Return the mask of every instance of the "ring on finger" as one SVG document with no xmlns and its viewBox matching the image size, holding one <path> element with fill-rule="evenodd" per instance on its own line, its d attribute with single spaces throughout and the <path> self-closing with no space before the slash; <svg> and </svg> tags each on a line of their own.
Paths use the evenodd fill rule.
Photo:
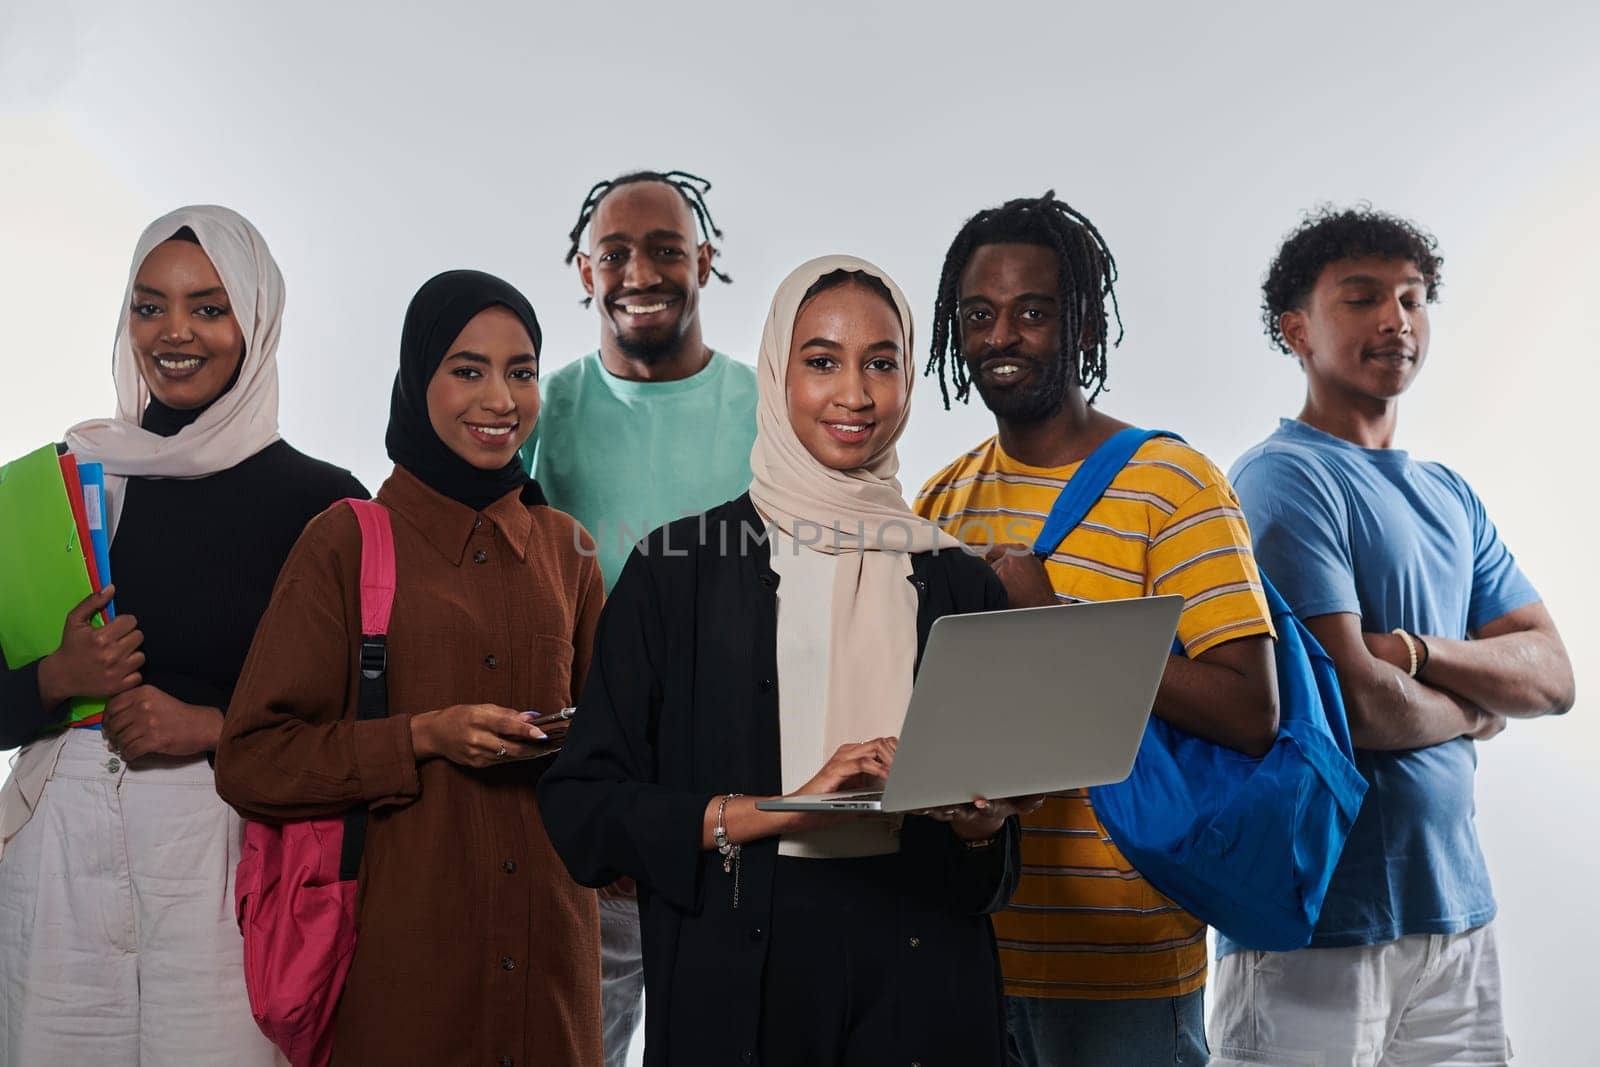
<svg viewBox="0 0 1600 1067">
<path fill-rule="evenodd" d="M 495 754 L 497 759 L 504 759 L 508 754 L 508 750 L 504 742 L 501 742 L 498 750 Z"/>
</svg>

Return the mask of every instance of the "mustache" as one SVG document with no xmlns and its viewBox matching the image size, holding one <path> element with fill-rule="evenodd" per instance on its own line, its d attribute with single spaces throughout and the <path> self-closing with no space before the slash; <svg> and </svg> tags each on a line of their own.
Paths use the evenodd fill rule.
<svg viewBox="0 0 1600 1067">
<path fill-rule="evenodd" d="M 666 286 L 640 290 L 626 290 L 609 295 L 605 303 L 611 306 L 623 301 L 646 297 L 654 297 L 681 298 L 684 294 L 682 289 Z"/>
<path fill-rule="evenodd" d="M 1041 361 L 1022 352 L 1020 346 L 1014 345 L 1005 349 L 986 351 L 974 358 L 969 357 L 968 361 L 973 370 L 980 371 L 989 364 L 998 361 L 1003 361 L 1029 364 L 1035 367 L 1043 367 Z"/>
</svg>

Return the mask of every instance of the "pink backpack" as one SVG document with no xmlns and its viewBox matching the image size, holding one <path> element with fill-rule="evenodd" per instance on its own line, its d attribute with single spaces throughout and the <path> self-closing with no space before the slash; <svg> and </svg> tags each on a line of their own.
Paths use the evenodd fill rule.
<svg viewBox="0 0 1600 1067">
<path fill-rule="evenodd" d="M 237 917 L 243 937 L 246 985 L 253 1016 L 265 1035 L 284 1053 L 293 1067 L 326 1067 L 332 1052 L 333 1018 L 355 950 L 357 882 L 366 832 L 367 810 L 361 805 L 342 816 L 272 825 L 246 820 L 235 894 Z M 395 587 L 395 556 L 388 512 L 376 502 L 348 499 L 361 527 L 362 543 L 360 598 L 362 622 L 358 719 L 382 718 L 387 714 L 386 639 Z"/>
</svg>

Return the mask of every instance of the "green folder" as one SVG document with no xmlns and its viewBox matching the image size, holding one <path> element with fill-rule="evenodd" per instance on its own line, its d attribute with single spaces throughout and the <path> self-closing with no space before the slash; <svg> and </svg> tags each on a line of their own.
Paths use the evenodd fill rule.
<svg viewBox="0 0 1600 1067">
<path fill-rule="evenodd" d="M 91 593 L 90 579 L 55 446 L 49 444 L 0 468 L 0 646 L 10 667 L 17 668 L 44 657 L 59 648 L 66 614 Z M 72 723 L 104 711 L 104 700 L 72 699 L 69 719 Z M 96 614 L 94 625 L 104 625 Z"/>
</svg>

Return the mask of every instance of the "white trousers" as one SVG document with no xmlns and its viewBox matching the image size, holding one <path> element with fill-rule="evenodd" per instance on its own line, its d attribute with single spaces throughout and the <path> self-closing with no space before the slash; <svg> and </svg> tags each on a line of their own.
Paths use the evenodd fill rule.
<svg viewBox="0 0 1600 1067">
<path fill-rule="evenodd" d="M 132 769 L 109 751 L 99 730 L 71 730 L 36 812 L 0 855 L 0 1064 L 17 1065 L 81 1064 L 102 1067 L 270 1066 L 280 1060 L 251 1017 L 243 980 L 241 939 L 234 915 L 233 889 L 242 831 L 240 819 L 216 795 L 212 770 L 206 759 L 170 760 L 153 756 Z"/>
<path fill-rule="evenodd" d="M 638 903 L 636 899 L 600 897 L 599 904 L 601 941 L 603 1042 L 606 1067 L 627 1067 L 631 1042 L 641 1022 L 643 989 L 642 948 Z"/>
<path fill-rule="evenodd" d="M 1500 974 L 1493 925 L 1451 935 L 1410 935 L 1385 944 L 1336 948 L 1309 948 L 1291 952 L 1236 952 L 1216 962 L 1209 993 L 1213 1005 L 1209 1029 L 1213 1067 L 1268 1065 L 1275 1067 L 1485 1067 L 1507 1063 L 1511 1054 L 1504 1023 Z"/>
</svg>

